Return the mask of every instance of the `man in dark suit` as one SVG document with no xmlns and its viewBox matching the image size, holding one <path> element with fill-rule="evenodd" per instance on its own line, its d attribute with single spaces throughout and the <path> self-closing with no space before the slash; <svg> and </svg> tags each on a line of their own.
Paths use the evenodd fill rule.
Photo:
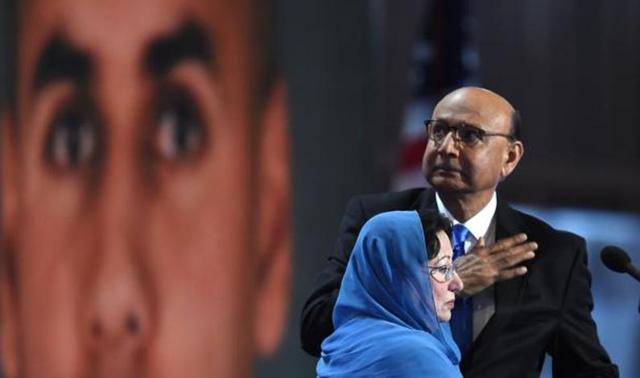
<svg viewBox="0 0 640 378">
<path fill-rule="evenodd" d="M 461 242 L 466 253 L 456 260 L 456 268 L 464 284 L 460 306 L 457 300 L 452 327 L 456 336 L 456 321 L 463 319 L 472 324 L 469 340 L 472 346 L 463 350 L 462 371 L 465 377 L 482 377 L 539 376 L 546 352 L 552 356 L 554 377 L 617 377 L 618 371 L 599 342 L 595 324 L 591 318 L 592 302 L 584 239 L 571 233 L 555 230 L 542 221 L 511 208 L 496 195 L 497 185 L 515 169 L 524 152 L 524 147 L 520 137 L 518 113 L 504 98 L 488 90 L 479 88 L 461 88 L 447 95 L 435 107 L 432 119 L 427 122 L 428 141 L 423 160 L 423 170 L 428 181 L 434 189 L 415 189 L 401 192 L 353 197 L 349 203 L 341 224 L 336 247 L 303 309 L 301 335 L 304 350 L 313 355 L 319 355 L 322 340 L 333 331 L 331 316 L 346 264 L 360 229 L 367 220 L 376 214 L 387 211 L 413 209 L 437 209 L 451 219 L 454 224 L 464 225 L 468 233 Z M 469 315 L 460 315 L 466 305 Z"/>
</svg>

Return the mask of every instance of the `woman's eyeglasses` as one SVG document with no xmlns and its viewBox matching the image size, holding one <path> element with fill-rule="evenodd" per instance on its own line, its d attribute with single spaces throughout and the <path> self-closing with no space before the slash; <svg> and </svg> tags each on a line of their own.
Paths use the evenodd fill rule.
<svg viewBox="0 0 640 378">
<path fill-rule="evenodd" d="M 440 266 L 428 266 L 429 273 L 433 279 L 440 283 L 446 283 L 452 280 L 454 275 L 456 272 L 455 268 L 453 264 L 447 264 Z"/>
</svg>

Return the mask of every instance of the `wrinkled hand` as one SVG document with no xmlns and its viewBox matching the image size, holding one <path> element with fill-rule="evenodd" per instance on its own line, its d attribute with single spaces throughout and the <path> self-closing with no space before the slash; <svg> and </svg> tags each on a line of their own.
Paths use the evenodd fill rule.
<svg viewBox="0 0 640 378">
<path fill-rule="evenodd" d="M 498 241 L 487 247 L 482 237 L 473 249 L 455 261 L 456 271 L 465 286 L 460 294 L 464 296 L 471 296 L 494 284 L 495 282 L 509 279 L 526 274 L 527 268 L 518 264 L 535 257 L 535 251 L 539 246 L 534 242 L 527 242 L 527 235 L 522 233 Z"/>
</svg>

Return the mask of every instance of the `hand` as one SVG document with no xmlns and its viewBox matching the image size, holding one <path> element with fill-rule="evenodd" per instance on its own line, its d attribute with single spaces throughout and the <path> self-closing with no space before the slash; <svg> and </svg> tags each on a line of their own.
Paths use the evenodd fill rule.
<svg viewBox="0 0 640 378">
<path fill-rule="evenodd" d="M 518 264 L 536 257 L 534 252 L 538 247 L 536 242 L 527 242 L 527 234 L 522 233 L 498 241 L 487 247 L 482 237 L 473 249 L 455 261 L 456 271 L 464 285 L 463 290 L 459 293 L 463 296 L 471 296 L 492 285 L 497 281 L 506 280 L 526 274 L 527 268 Z"/>
</svg>

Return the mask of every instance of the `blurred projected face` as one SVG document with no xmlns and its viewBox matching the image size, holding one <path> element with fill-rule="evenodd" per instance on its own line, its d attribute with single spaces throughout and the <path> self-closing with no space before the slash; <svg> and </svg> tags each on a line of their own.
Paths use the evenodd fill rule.
<svg viewBox="0 0 640 378">
<path fill-rule="evenodd" d="M 2 359 L 11 377 L 247 377 L 253 354 L 272 352 L 278 341 L 286 305 L 289 237 L 287 200 L 288 174 L 281 88 L 276 85 L 263 107 L 253 107 L 249 3 L 235 0 L 117 0 L 113 1 L 37 0 L 23 2 L 20 17 L 17 126 L 18 136 L 6 158 L 7 176 L 5 223 L 8 234 L 2 282 Z"/>
</svg>

